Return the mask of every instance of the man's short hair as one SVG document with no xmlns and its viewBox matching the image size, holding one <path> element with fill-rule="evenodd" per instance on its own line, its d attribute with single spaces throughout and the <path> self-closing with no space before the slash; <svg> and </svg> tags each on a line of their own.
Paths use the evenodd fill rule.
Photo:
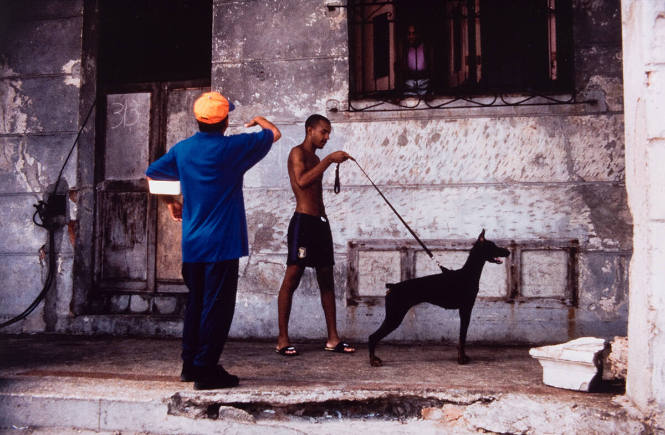
<svg viewBox="0 0 665 435">
<path fill-rule="evenodd" d="M 305 126 L 306 132 L 309 127 L 314 127 L 319 124 L 317 123 L 323 122 L 328 123 L 326 124 L 331 125 L 331 123 L 329 119 L 322 115 L 318 114 L 314 114 L 310 116 L 306 119 Z"/>
<path fill-rule="evenodd" d="M 217 123 L 211 124 L 205 123 L 197 120 L 198 125 L 199 127 L 199 131 L 207 133 L 214 133 L 223 131 L 226 129 L 228 122 L 228 116 L 223 120 Z"/>
</svg>

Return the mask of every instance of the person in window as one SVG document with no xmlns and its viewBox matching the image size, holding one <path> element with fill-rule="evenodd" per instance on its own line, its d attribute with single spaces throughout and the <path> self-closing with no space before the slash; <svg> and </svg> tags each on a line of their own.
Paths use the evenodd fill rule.
<svg viewBox="0 0 665 435">
<path fill-rule="evenodd" d="M 431 57 L 429 48 L 423 41 L 418 27 L 414 24 L 407 25 L 407 43 L 403 52 L 403 58 L 400 63 L 403 77 L 403 94 L 406 96 L 424 96 L 430 91 L 430 77 Z"/>
</svg>

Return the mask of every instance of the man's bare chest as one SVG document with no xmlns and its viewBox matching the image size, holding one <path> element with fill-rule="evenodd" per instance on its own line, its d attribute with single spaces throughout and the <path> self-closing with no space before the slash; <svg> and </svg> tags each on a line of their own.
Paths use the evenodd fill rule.
<svg viewBox="0 0 665 435">
<path fill-rule="evenodd" d="M 320 159 L 318 157 L 314 156 L 312 157 L 305 157 L 304 162 L 305 170 L 308 171 L 314 168 L 314 167 L 320 163 Z"/>
</svg>

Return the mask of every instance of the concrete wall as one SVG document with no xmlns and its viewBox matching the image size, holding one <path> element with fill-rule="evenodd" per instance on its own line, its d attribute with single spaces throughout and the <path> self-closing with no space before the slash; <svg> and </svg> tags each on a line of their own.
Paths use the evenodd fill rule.
<svg viewBox="0 0 665 435">
<path fill-rule="evenodd" d="M 532 246 L 511 264 L 520 263 L 522 273 L 487 264 L 485 273 L 497 278 L 482 291 L 469 332 L 469 340 L 499 342 L 549 342 L 585 335 L 609 336 L 626 333 L 627 277 L 631 249 L 632 223 L 627 207 L 624 178 L 620 19 L 619 2 L 575 2 L 575 83 L 580 101 L 593 100 L 597 102 L 578 105 L 386 112 L 347 112 L 349 46 L 345 8 L 329 11 L 321 0 L 215 2 L 212 85 L 239 103 L 232 117 L 233 131 L 242 131 L 240 124 L 255 115 L 265 115 L 277 121 L 284 134 L 266 159 L 247 175 L 245 182 L 251 253 L 242 263 L 239 299 L 232 335 L 267 337 L 276 336 L 276 295 L 284 272 L 286 228 L 295 205 L 289 186 L 285 163 L 290 148 L 302 142 L 304 120 L 310 113 L 321 113 L 333 120 L 333 134 L 320 156 L 341 148 L 352 154 L 424 239 L 432 243 L 445 266 L 460 267 L 464 256 L 454 249 L 468 249 L 483 227 L 487 229 L 487 237 L 508 244 L 515 240 L 515 251 Z M 362 341 L 382 322 L 382 300 L 371 297 L 382 292 L 383 283 L 398 279 L 406 273 L 399 254 L 412 243 L 411 237 L 352 162 L 341 165 L 342 193 L 332 193 L 334 171 L 329 169 L 324 178 L 324 197 L 335 240 L 338 323 L 345 336 Z M 455 313 L 428 306 L 418 306 L 390 339 L 455 340 L 458 327 Z M 315 277 L 308 273 L 295 296 L 290 332 L 293 338 L 324 337 L 325 330 Z M 572 275 L 577 301 L 566 303 L 567 250 L 547 248 L 548 241 L 558 241 L 560 248 L 573 239 L 578 242 Z M 415 255 L 406 266 L 415 276 L 434 271 L 426 257 Z M 521 292 L 510 296 L 516 281 Z"/>
<path fill-rule="evenodd" d="M 0 229 L 0 280 L 3 284 L 0 290 L 0 320 L 5 320 L 22 312 L 41 291 L 47 268 L 45 254 L 48 232 L 32 224 L 33 205 L 43 198 L 45 193 L 52 188 L 78 130 L 81 50 L 83 19 L 83 2 L 79 0 L 51 1 L 36 0 L 20 1 L 2 0 L 0 6 L 0 123 L 0 219 L 3 223 Z M 66 227 L 56 232 L 56 282 L 47 298 L 28 319 L 2 331 L 8 332 L 53 330 L 58 317 L 69 315 L 72 296 L 72 274 L 73 248 Z M 76 185 L 76 151 L 65 169 L 59 189 L 65 192 Z M 70 201 L 68 209 L 68 219 L 75 219 L 76 208 Z"/>
<path fill-rule="evenodd" d="M 665 303 L 665 251 L 659 242 L 665 238 L 665 175 L 662 170 L 665 157 L 665 129 L 663 125 L 663 114 L 665 110 L 665 2 L 653 0 L 622 0 L 623 32 L 626 123 L 625 127 L 627 168 L 626 179 L 630 209 L 635 219 L 633 240 L 634 252 L 630 267 L 630 304 L 628 338 L 629 342 L 627 393 L 644 412 L 655 412 L 663 415 L 665 407 L 665 335 L 663 331 Z"/>
</svg>

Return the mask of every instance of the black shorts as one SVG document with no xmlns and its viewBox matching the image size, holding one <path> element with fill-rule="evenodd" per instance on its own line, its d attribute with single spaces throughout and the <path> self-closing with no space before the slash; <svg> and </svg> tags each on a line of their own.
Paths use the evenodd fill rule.
<svg viewBox="0 0 665 435">
<path fill-rule="evenodd" d="M 291 220 L 288 229 L 288 250 L 287 265 L 299 265 L 305 267 L 322 267 L 334 265 L 334 257 L 332 237 L 329 223 L 327 217 L 309 215 L 295 212 Z"/>
</svg>

